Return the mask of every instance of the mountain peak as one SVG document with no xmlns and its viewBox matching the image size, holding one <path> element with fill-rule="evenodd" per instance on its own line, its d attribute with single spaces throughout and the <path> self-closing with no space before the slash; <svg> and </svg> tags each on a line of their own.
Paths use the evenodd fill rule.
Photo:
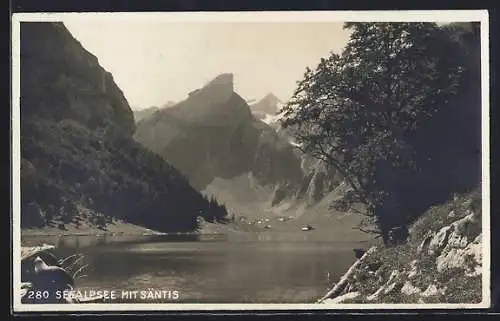
<svg viewBox="0 0 500 321">
<path fill-rule="evenodd" d="M 250 106 L 252 111 L 256 114 L 257 114 L 258 118 L 262 118 L 265 117 L 265 114 L 275 115 L 278 111 L 278 104 L 282 101 L 272 93 L 268 93 L 261 99 L 255 103 Z"/>
<path fill-rule="evenodd" d="M 278 97 L 272 93 L 268 93 L 260 100 L 262 101 L 266 101 L 270 103 L 275 104 L 282 101 Z"/>
<path fill-rule="evenodd" d="M 232 89 L 234 85 L 234 75 L 231 73 L 224 73 L 217 76 L 206 85 L 205 87 L 212 85 L 222 85 L 231 86 Z"/>
<path fill-rule="evenodd" d="M 189 93 L 189 97 L 198 97 L 206 101 L 207 105 L 222 103 L 227 102 L 232 96 L 234 92 L 234 83 L 233 81 L 234 77 L 232 73 L 224 73 L 219 75 L 213 79 L 204 86 Z"/>
</svg>

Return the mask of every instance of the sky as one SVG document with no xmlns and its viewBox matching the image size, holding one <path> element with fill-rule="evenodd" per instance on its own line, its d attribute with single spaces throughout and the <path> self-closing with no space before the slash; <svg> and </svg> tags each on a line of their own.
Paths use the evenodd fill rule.
<svg viewBox="0 0 500 321">
<path fill-rule="evenodd" d="M 94 20 L 90 22 L 82 20 L 75 21 L 63 19 L 64 24 L 73 35 L 86 49 L 97 57 L 101 66 L 111 73 L 133 109 L 140 109 L 162 105 L 169 101 L 177 102 L 186 98 L 189 92 L 202 86 L 221 73 L 234 73 L 235 91 L 247 100 L 259 99 L 271 92 L 284 101 L 290 98 L 296 87 L 297 81 L 301 80 L 306 67 L 315 67 L 319 62 L 321 57 L 326 57 L 332 52 L 340 52 L 347 42 L 349 35 L 340 22 L 229 22 L 129 21 Z"/>
</svg>

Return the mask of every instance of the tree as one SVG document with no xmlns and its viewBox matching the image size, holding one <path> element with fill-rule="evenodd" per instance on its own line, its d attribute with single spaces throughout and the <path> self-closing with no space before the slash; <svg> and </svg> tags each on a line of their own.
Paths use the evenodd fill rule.
<svg viewBox="0 0 500 321">
<path fill-rule="evenodd" d="M 291 129 L 300 148 L 304 152 L 322 160 L 339 171 L 352 190 L 353 200 L 364 203 L 367 209 L 365 214 L 373 219 L 381 233 L 387 243 L 390 230 L 395 226 L 408 224 L 409 213 L 404 213 L 401 207 L 404 200 L 404 192 L 419 166 L 415 161 L 417 151 L 409 142 L 413 134 L 456 94 L 464 68 L 454 57 L 458 47 L 443 29 L 432 23 L 346 23 L 344 27 L 352 31 L 350 40 L 341 54 L 332 54 L 327 58 L 322 58 L 315 70 L 307 69 L 293 96 L 283 109 L 282 125 Z"/>
</svg>

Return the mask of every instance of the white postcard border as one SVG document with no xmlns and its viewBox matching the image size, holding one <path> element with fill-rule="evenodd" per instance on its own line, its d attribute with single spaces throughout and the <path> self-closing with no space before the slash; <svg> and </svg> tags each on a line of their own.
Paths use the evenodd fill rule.
<svg viewBox="0 0 500 321">
<path fill-rule="evenodd" d="M 73 13 L 13 13 L 12 18 L 12 133 L 12 212 L 13 296 L 13 304 L 12 308 L 14 312 L 37 312 L 134 311 L 216 311 L 253 310 L 257 311 L 276 310 L 314 310 L 395 309 L 471 309 L 488 308 L 491 302 L 490 293 L 490 162 L 489 135 L 489 23 L 487 10 L 413 10 L 411 11 L 319 11 L 229 12 L 181 12 Z M 96 304 L 22 304 L 20 294 L 21 277 L 19 267 L 21 263 L 20 204 L 20 76 L 20 43 L 19 39 L 20 23 L 30 21 L 59 21 L 61 18 L 90 21 L 94 19 L 122 20 L 131 21 L 194 22 L 342 22 L 350 21 L 363 22 L 385 21 L 398 22 L 463 22 L 476 21 L 481 23 L 481 59 L 482 119 L 482 227 L 483 238 L 482 267 L 482 288 L 483 301 L 478 304 L 301 304 L 258 304 L 178 303 L 164 304 L 150 303 L 116 304 L 112 303 Z"/>
</svg>

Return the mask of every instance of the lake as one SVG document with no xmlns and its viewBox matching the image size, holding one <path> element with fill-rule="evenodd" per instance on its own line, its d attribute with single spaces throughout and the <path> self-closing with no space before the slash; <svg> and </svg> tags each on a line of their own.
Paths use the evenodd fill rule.
<svg viewBox="0 0 500 321">
<path fill-rule="evenodd" d="M 77 253 L 83 254 L 82 264 L 89 264 L 76 283 L 78 289 L 89 291 L 106 290 L 127 293 L 145 291 L 144 295 L 163 291 L 163 295 L 152 299 L 139 297 L 117 300 L 113 302 L 146 302 L 163 303 L 168 302 L 201 303 L 312 303 L 325 294 L 355 260 L 352 248 L 357 247 L 367 248 L 369 244 L 362 242 L 344 242 L 316 236 L 312 232 L 288 232 L 236 233 L 232 235 L 212 235 L 196 236 L 192 235 L 130 236 L 70 236 L 52 237 L 23 236 L 23 245 L 36 245 L 44 242 L 56 245 L 54 253 L 59 257 L 64 257 Z"/>
</svg>

